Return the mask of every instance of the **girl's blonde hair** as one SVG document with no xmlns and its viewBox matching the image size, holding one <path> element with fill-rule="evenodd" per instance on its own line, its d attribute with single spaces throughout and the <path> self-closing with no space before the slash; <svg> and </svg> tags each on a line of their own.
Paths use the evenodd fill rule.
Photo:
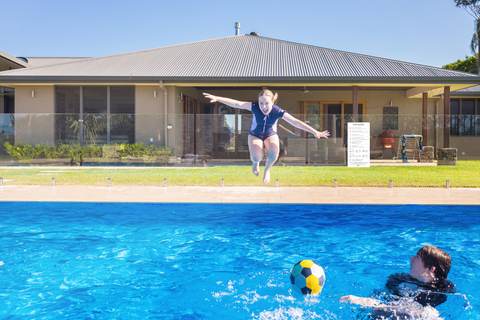
<svg viewBox="0 0 480 320">
<path fill-rule="evenodd" d="M 278 98 L 278 93 L 273 94 L 273 92 L 267 89 L 266 90 L 262 90 L 259 94 L 258 97 L 263 97 L 261 96 L 269 97 L 272 101 L 272 102 L 274 105 Z"/>
</svg>

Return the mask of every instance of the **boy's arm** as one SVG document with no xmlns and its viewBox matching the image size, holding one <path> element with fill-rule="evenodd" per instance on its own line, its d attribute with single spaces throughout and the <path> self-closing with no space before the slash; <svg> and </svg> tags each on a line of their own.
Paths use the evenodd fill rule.
<svg viewBox="0 0 480 320">
<path fill-rule="evenodd" d="M 387 306 L 382 303 L 382 301 L 376 299 L 370 298 L 359 297 L 352 295 L 346 295 L 348 296 L 341 297 L 338 301 L 347 303 L 346 302 L 360 305 L 364 307 L 385 307 Z"/>
<path fill-rule="evenodd" d="M 388 305 L 383 304 L 380 300 L 369 298 L 357 297 L 352 295 L 348 295 L 343 297 L 338 300 L 342 302 L 347 302 L 360 305 L 364 307 L 372 307 L 375 314 L 382 316 L 389 317 L 392 315 L 414 315 L 421 318 L 423 310 L 420 304 L 412 303 L 408 304 Z M 439 315 L 438 311 L 430 306 L 430 308 Z"/>
<path fill-rule="evenodd" d="M 349 295 L 347 296 L 342 297 L 338 300 L 341 302 L 346 302 L 360 305 L 364 307 L 371 307 L 375 309 L 373 310 L 380 309 L 387 309 L 385 310 L 394 309 L 399 309 L 399 305 L 387 305 L 385 304 L 381 301 L 376 299 L 370 298 L 358 297 L 353 295 Z"/>
</svg>

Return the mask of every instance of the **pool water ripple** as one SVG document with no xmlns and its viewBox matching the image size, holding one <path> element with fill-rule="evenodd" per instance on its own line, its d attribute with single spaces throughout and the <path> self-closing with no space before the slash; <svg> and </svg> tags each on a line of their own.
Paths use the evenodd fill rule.
<svg viewBox="0 0 480 320">
<path fill-rule="evenodd" d="M 387 277 L 394 272 L 409 272 L 409 259 L 422 245 L 435 244 L 451 254 L 453 262 L 449 277 L 457 286 L 457 294 L 449 296 L 447 302 L 437 308 L 443 319 L 480 319 L 480 302 L 475 298 L 480 282 L 480 243 L 477 237 L 480 230 L 480 211 L 478 207 L 432 206 L 393 206 L 243 205 L 157 204 L 15 203 L 1 203 L 0 218 L 0 258 L 5 264 L 0 267 L 0 318 L 19 319 L 113 319 L 287 319 L 367 319 L 369 311 L 356 306 L 337 302 L 342 295 L 368 296 L 383 288 Z M 299 296 L 290 289 L 289 274 L 291 267 L 301 259 L 311 259 L 323 266 L 328 280 L 320 296 Z"/>
</svg>

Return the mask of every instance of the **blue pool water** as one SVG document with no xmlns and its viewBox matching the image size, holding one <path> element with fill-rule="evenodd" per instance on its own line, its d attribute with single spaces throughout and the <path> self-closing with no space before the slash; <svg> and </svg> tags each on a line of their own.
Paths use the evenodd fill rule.
<svg viewBox="0 0 480 320">
<path fill-rule="evenodd" d="M 306 319 L 367 319 L 369 310 L 338 302 L 339 297 L 349 294 L 368 297 L 376 290 L 382 290 L 388 276 L 395 272 L 409 272 L 409 259 L 422 245 L 433 244 L 450 253 L 453 261 L 449 278 L 457 285 L 457 294 L 449 295 L 446 303 L 437 307 L 442 319 L 480 319 L 480 304 L 478 290 L 480 283 L 480 207 L 429 206 L 237 205 L 36 203 L 0 202 L 0 261 L 5 262 L 0 268 L 0 319 Z M 289 280 L 289 271 L 294 264 L 303 259 L 312 259 L 324 267 L 327 280 L 320 297 L 300 296 L 292 290 Z"/>
</svg>

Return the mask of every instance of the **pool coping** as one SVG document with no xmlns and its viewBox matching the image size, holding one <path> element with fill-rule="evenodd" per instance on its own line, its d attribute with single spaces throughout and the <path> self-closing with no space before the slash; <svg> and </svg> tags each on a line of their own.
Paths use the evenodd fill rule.
<svg viewBox="0 0 480 320">
<path fill-rule="evenodd" d="M 217 187 L 174 186 L 166 187 L 140 186 L 81 186 L 77 185 L 65 186 L 15 185 L 5 185 L 0 187 L 0 202 L 88 202 L 145 203 L 178 203 L 255 204 L 282 204 L 361 205 L 466 205 L 480 206 L 480 188 L 389 188 L 367 187 Z"/>
</svg>

